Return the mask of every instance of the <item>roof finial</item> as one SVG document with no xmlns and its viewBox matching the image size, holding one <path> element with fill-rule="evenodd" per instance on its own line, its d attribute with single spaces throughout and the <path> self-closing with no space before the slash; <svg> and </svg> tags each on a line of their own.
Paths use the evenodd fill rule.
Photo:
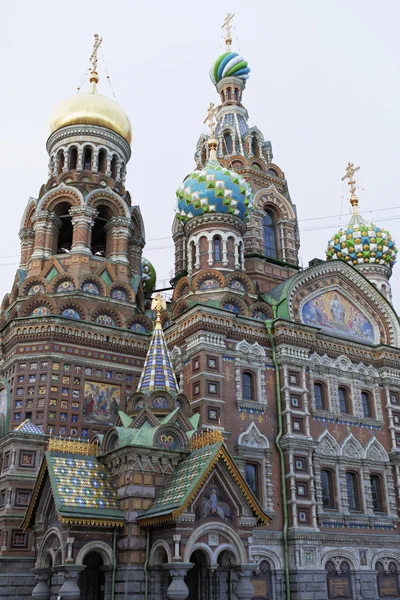
<svg viewBox="0 0 400 600">
<path fill-rule="evenodd" d="M 98 83 L 99 79 L 97 71 L 98 53 L 99 48 L 102 42 L 102 38 L 100 38 L 98 34 L 94 34 L 94 43 L 92 53 L 89 60 L 91 67 L 90 82 L 93 83 L 93 92 L 97 91 L 96 90 L 96 84 Z"/>
<path fill-rule="evenodd" d="M 206 119 L 205 118 L 204 123 L 207 123 L 209 127 L 210 136 L 208 141 L 208 145 L 210 153 L 209 160 L 217 160 L 217 156 L 216 151 L 217 151 L 218 141 L 214 137 L 215 130 L 216 126 L 215 115 L 217 108 L 213 102 L 210 102 Z"/>
<path fill-rule="evenodd" d="M 151 308 L 156 311 L 156 321 L 155 328 L 158 329 L 162 329 L 161 320 L 161 313 L 166 310 L 166 302 L 164 298 L 163 298 L 161 294 L 159 294 L 154 298 L 152 300 L 152 304 Z"/>
<path fill-rule="evenodd" d="M 231 32 L 232 26 L 231 22 L 233 18 L 236 15 L 233 13 L 227 13 L 227 15 L 223 24 L 221 28 L 226 30 L 225 39 L 226 46 L 226 50 L 229 51 L 231 50 L 231 45 L 232 41 Z"/>
<path fill-rule="evenodd" d="M 353 214 L 358 214 L 358 198 L 355 193 L 356 189 L 356 182 L 354 178 L 354 174 L 361 168 L 359 166 L 354 168 L 354 163 L 349 162 L 346 169 L 346 176 L 342 177 L 342 181 L 348 180 L 347 184 L 348 184 L 351 193 L 350 200 L 351 206 L 352 204 Z"/>
</svg>

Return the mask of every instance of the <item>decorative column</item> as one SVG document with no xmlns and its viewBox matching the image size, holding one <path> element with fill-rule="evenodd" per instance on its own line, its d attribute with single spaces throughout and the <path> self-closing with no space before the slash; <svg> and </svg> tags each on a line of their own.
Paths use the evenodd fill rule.
<svg viewBox="0 0 400 600">
<path fill-rule="evenodd" d="M 208 264 L 210 267 L 212 266 L 214 261 L 213 254 L 213 239 L 209 237 L 207 238 L 208 244 Z"/>
<path fill-rule="evenodd" d="M 129 242 L 128 247 L 129 261 L 132 268 L 135 273 L 140 273 L 140 267 L 142 258 L 142 254 L 143 248 L 145 244 L 143 238 L 136 236 L 131 236 Z"/>
<path fill-rule="evenodd" d="M 110 178 L 111 174 L 111 166 L 112 156 L 110 156 L 107 152 L 106 167 L 105 175 Z"/>
<path fill-rule="evenodd" d="M 180 544 L 182 536 L 180 535 L 175 535 L 173 536 L 174 546 L 174 553 L 173 560 L 181 560 L 180 551 Z"/>
<path fill-rule="evenodd" d="M 128 243 L 133 230 L 133 226 L 130 219 L 126 217 L 112 217 L 105 226 L 105 230 L 107 235 L 107 257 L 110 262 L 114 263 L 118 262 L 129 263 L 128 256 Z"/>
<path fill-rule="evenodd" d="M 184 580 L 187 573 L 194 565 L 194 563 L 173 562 L 164 564 L 163 567 L 168 570 L 170 577 L 171 575 L 172 580 L 167 590 L 167 598 L 170 600 L 186 600 L 189 594 L 189 590 Z"/>
<path fill-rule="evenodd" d="M 77 171 L 82 171 L 83 167 L 83 149 L 81 146 L 79 149 L 78 147 L 77 164 Z"/>
<path fill-rule="evenodd" d="M 364 466 L 360 470 L 360 474 L 363 482 L 362 489 L 364 490 L 365 506 L 365 513 L 370 515 L 374 515 L 374 511 L 372 498 L 372 494 L 369 469 Z"/>
<path fill-rule="evenodd" d="M 36 211 L 32 218 L 34 234 L 34 249 L 31 258 L 43 258 L 51 255 L 51 248 L 47 246 L 49 228 L 52 233 L 52 214 L 48 211 Z M 59 220 L 55 214 L 55 218 Z"/>
<path fill-rule="evenodd" d="M 238 570 L 239 577 L 239 581 L 234 590 L 234 592 L 238 600 L 252 600 L 255 594 L 254 589 L 250 581 L 250 578 L 255 566 L 253 563 L 248 563 L 246 564 L 241 564 Z"/>
<path fill-rule="evenodd" d="M 73 561 L 72 555 L 74 540 L 75 542 L 75 538 L 68 537 L 66 541 L 67 541 L 67 556 L 65 560 L 66 563 L 72 563 Z"/>
<path fill-rule="evenodd" d="M 239 246 L 240 256 L 240 260 L 241 270 L 244 271 L 245 269 L 245 265 L 244 246 L 244 242 L 241 242 Z"/>
<path fill-rule="evenodd" d="M 96 217 L 98 213 L 96 209 L 89 207 L 76 207 L 70 209 L 68 213 L 72 216 L 73 234 L 71 253 L 92 254 L 91 249 L 91 241 L 92 229 Z"/>
<path fill-rule="evenodd" d="M 197 240 L 195 243 L 195 269 L 200 269 L 201 265 L 200 260 L 200 240 Z"/>
<path fill-rule="evenodd" d="M 241 243 L 237 240 L 235 240 L 234 245 L 234 266 L 236 270 L 239 270 L 240 268 L 239 249 L 239 243 Z"/>
<path fill-rule="evenodd" d="M 227 239 L 224 237 L 222 240 L 222 262 L 223 266 L 227 266 L 229 261 L 228 262 L 227 253 Z"/>
<path fill-rule="evenodd" d="M 93 173 L 97 173 L 98 171 L 98 162 L 99 154 L 99 150 L 98 148 L 94 151 L 93 155 L 92 170 Z"/>
<path fill-rule="evenodd" d="M 190 276 L 192 275 L 193 255 L 193 245 L 190 241 L 189 243 L 188 250 L 187 256 L 188 255 L 187 263 L 187 267 L 188 275 Z"/>
<path fill-rule="evenodd" d="M 80 600 L 80 591 L 78 583 L 79 576 L 80 572 L 87 568 L 83 565 L 77 565 L 73 564 L 75 565 L 66 566 L 59 568 L 58 573 L 64 575 L 64 582 L 59 590 L 58 595 L 64 600 Z"/>
<path fill-rule="evenodd" d="M 69 169 L 70 155 L 69 151 L 64 151 L 64 165 L 62 170 L 65 174 L 66 171 L 67 173 Z"/>
<path fill-rule="evenodd" d="M 43 568 L 36 568 L 31 570 L 35 577 L 37 583 L 32 592 L 32 598 L 35 598 L 37 600 L 49 600 L 51 596 L 51 590 L 48 583 L 50 576 L 50 570 Z"/>
</svg>

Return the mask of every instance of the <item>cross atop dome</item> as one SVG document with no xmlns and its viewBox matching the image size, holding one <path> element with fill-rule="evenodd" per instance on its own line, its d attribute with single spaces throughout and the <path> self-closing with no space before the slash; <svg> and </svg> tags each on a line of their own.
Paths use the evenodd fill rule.
<svg viewBox="0 0 400 600">
<path fill-rule="evenodd" d="M 225 29 L 226 33 L 225 42 L 227 51 L 230 51 L 231 49 L 232 38 L 231 33 L 232 26 L 231 22 L 233 18 L 235 15 L 234 13 L 230 13 L 228 12 L 221 28 Z"/>
<path fill-rule="evenodd" d="M 355 193 L 356 189 L 356 181 L 354 178 L 355 173 L 361 168 L 359 166 L 354 168 L 354 163 L 349 162 L 346 169 L 346 175 L 342 177 L 342 181 L 348 180 L 347 183 L 348 184 L 351 196 L 350 197 L 350 201 L 353 210 L 353 214 L 357 214 L 358 210 L 358 198 Z"/>
</svg>

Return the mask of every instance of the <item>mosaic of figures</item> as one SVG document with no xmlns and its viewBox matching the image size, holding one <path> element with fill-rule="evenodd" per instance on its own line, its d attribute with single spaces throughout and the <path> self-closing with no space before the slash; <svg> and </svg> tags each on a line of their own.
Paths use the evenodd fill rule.
<svg viewBox="0 0 400 600">
<path fill-rule="evenodd" d="M 108 424 L 114 424 L 120 407 L 120 402 L 121 390 L 120 386 L 115 386 L 97 382 L 85 381 L 84 392 L 84 406 L 83 408 L 84 418 L 87 423 Z"/>
</svg>

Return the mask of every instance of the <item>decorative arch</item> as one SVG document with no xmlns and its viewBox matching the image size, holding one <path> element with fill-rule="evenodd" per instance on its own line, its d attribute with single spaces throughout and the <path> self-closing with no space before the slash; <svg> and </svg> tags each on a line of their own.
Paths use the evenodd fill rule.
<svg viewBox="0 0 400 600">
<path fill-rule="evenodd" d="M 50 314 L 54 314 L 57 312 L 57 308 L 55 302 L 50 298 L 41 293 L 37 293 L 33 298 L 26 301 L 22 304 L 20 312 L 20 316 L 26 317 L 31 316 L 32 311 L 37 307 L 41 306 L 45 306 L 50 309 Z"/>
<path fill-rule="evenodd" d="M 10 304 L 10 294 L 8 293 L 6 293 L 3 298 L 1 305 L 1 311 L 5 311 L 8 307 Z"/>
<path fill-rule="evenodd" d="M 152 324 L 151 320 L 147 317 L 143 315 L 136 315 L 127 322 L 127 329 L 141 333 L 147 333 L 151 332 L 152 328 Z M 135 324 L 138 327 L 134 327 Z"/>
<path fill-rule="evenodd" d="M 53 526 L 46 532 L 39 546 L 37 555 L 38 557 L 37 563 L 39 568 L 43 568 L 47 565 L 45 565 L 46 558 L 49 553 L 52 558 L 53 566 L 55 563 L 56 553 L 61 552 L 61 564 L 64 564 L 65 560 L 64 544 L 60 530 L 56 527 Z M 57 545 L 53 543 L 56 541 Z"/>
<path fill-rule="evenodd" d="M 188 441 L 187 437 L 180 428 L 172 424 L 168 423 L 157 428 L 154 435 L 152 445 L 169 450 L 175 450 L 186 449 L 188 446 Z M 156 410 L 153 406 L 151 410 Z"/>
<path fill-rule="evenodd" d="M 149 558 L 149 565 L 157 565 L 161 564 L 158 559 L 158 555 L 160 552 L 160 550 L 164 550 L 167 556 L 167 561 L 169 564 L 172 560 L 172 557 L 170 548 L 168 544 L 165 540 L 159 540 L 154 543 L 150 551 Z"/>
<path fill-rule="evenodd" d="M 320 562 L 320 566 L 325 569 L 326 563 L 330 560 L 335 559 L 339 559 L 339 561 L 346 560 L 350 563 L 351 570 L 356 570 L 360 568 L 359 561 L 355 553 L 344 549 L 337 549 L 335 550 L 331 550 L 326 552 L 321 558 Z"/>
<path fill-rule="evenodd" d="M 273 566 L 275 571 L 283 569 L 282 564 L 280 557 L 276 553 L 269 549 L 267 549 L 264 544 L 259 546 L 253 544 L 250 548 L 250 556 L 255 562 L 259 562 L 263 559 L 267 559 L 271 562 Z"/>
<path fill-rule="evenodd" d="M 226 286 L 225 278 L 221 272 L 215 269 L 209 269 L 206 271 L 202 271 L 193 277 L 192 284 L 192 290 L 199 290 L 202 283 L 206 280 L 216 280 L 221 288 Z"/>
<path fill-rule="evenodd" d="M 113 562 L 112 554 L 112 550 L 110 546 L 104 542 L 100 541 L 92 541 L 84 545 L 79 551 L 74 564 L 83 565 L 83 561 L 86 555 L 90 552 L 96 552 L 102 557 L 104 566 L 112 566 Z"/>
<path fill-rule="evenodd" d="M 263 321 L 267 319 L 273 318 L 273 313 L 272 309 L 269 304 L 258 302 L 251 305 L 250 310 L 250 317 Z"/>
<path fill-rule="evenodd" d="M 20 229 L 33 229 L 33 223 L 32 219 L 34 214 L 36 210 L 37 200 L 34 198 L 30 198 L 25 208 L 20 224 Z"/>
<path fill-rule="evenodd" d="M 381 560 L 386 559 L 389 561 L 394 561 L 397 565 L 400 571 L 400 553 L 393 552 L 392 550 L 383 550 L 378 552 L 373 556 L 372 561 L 372 569 L 375 570 L 376 568 L 376 563 Z"/>
<path fill-rule="evenodd" d="M 77 188 L 64 184 L 62 181 L 60 184 L 45 194 L 39 201 L 36 210 L 38 211 L 42 211 L 46 210 L 53 211 L 58 204 L 65 202 L 69 204 L 73 207 L 84 206 L 84 199 L 82 193 Z"/>
<path fill-rule="evenodd" d="M 127 297 L 127 301 L 133 303 L 134 303 L 135 299 L 134 293 L 131 287 L 123 282 L 118 281 L 111 284 L 110 285 L 108 289 L 109 295 L 111 297 L 113 297 L 112 294 L 114 290 L 120 289 L 124 291 Z M 119 298 L 114 298 L 117 299 Z"/>
<path fill-rule="evenodd" d="M 145 240 L 145 228 L 143 219 L 139 205 L 131 206 L 131 219 L 134 229 L 133 234 L 141 239 L 144 246 Z"/>
<path fill-rule="evenodd" d="M 229 274 L 226 279 L 227 285 L 231 288 L 231 281 L 237 280 L 241 282 L 245 288 L 245 291 L 251 294 L 255 294 L 254 284 L 248 275 L 247 276 L 244 272 L 236 271 Z"/>
<path fill-rule="evenodd" d="M 87 320 L 87 310 L 85 305 L 74 298 L 65 298 L 65 300 L 60 303 L 59 308 L 59 314 L 62 315 L 65 310 L 71 308 L 79 313 L 80 319 Z M 68 316 L 67 314 L 63 316 Z"/>
<path fill-rule="evenodd" d="M 189 306 L 187 302 L 184 300 L 180 300 L 175 306 L 173 310 L 172 316 L 174 319 L 181 315 L 181 314 L 187 310 L 188 310 Z"/>
<path fill-rule="evenodd" d="M 120 196 L 113 191 L 110 187 L 105 187 L 107 188 L 96 189 L 90 192 L 86 197 L 86 205 L 95 208 L 101 205 L 109 208 L 113 216 L 119 216 L 131 218 L 129 207 L 124 203 Z"/>
<path fill-rule="evenodd" d="M 365 453 L 366 459 L 375 462 L 380 463 L 385 462 L 385 463 L 389 462 L 389 457 L 387 452 L 381 443 L 377 439 L 374 435 L 368 442 L 365 448 Z"/>
<path fill-rule="evenodd" d="M 342 455 L 342 451 L 339 445 L 333 436 L 329 432 L 326 428 L 325 430 L 318 439 L 318 445 L 315 450 L 316 455 L 332 458 Z"/>
<path fill-rule="evenodd" d="M 263 449 L 269 449 L 270 445 L 268 439 L 263 434 L 262 435 L 253 420 L 247 429 L 242 433 L 240 435 L 238 439 L 238 445 L 243 447 Z"/>
<path fill-rule="evenodd" d="M 107 288 L 105 282 L 101 278 L 96 275 L 92 274 L 88 274 L 81 280 L 81 284 L 80 286 L 82 290 L 85 283 L 94 282 L 98 288 L 99 288 L 101 297 L 102 296 L 106 296 L 107 294 Z"/>
<path fill-rule="evenodd" d="M 294 222 L 296 221 L 296 215 L 293 207 L 290 201 L 276 189 L 275 185 L 272 184 L 268 187 L 257 191 L 254 197 L 253 209 L 258 209 L 263 211 L 267 208 L 270 208 L 275 214 L 279 218 L 287 219 Z"/>
<path fill-rule="evenodd" d="M 210 559 L 210 564 L 217 564 L 218 547 L 213 551 L 209 546 L 198 541 L 199 540 L 210 532 L 220 532 L 228 539 L 233 549 L 233 551 L 237 564 L 243 564 L 248 562 L 247 554 L 244 545 L 237 532 L 227 525 L 219 522 L 217 523 L 210 522 L 199 526 L 191 535 L 186 543 L 184 555 L 184 562 L 190 562 L 190 557 L 196 549 L 202 549 L 206 551 Z"/>
<path fill-rule="evenodd" d="M 236 346 L 236 350 L 240 353 L 248 354 L 252 354 L 258 357 L 266 357 L 266 353 L 264 349 L 256 342 L 252 344 L 249 343 L 245 340 L 241 340 Z"/>
<path fill-rule="evenodd" d="M 125 321 L 120 312 L 118 311 L 112 306 L 107 302 L 102 306 L 96 307 L 91 313 L 91 319 L 94 323 L 98 317 L 102 315 L 108 315 L 115 321 L 115 326 L 120 327 L 125 327 Z M 106 324 L 108 323 L 103 323 Z"/>
<path fill-rule="evenodd" d="M 178 299 L 182 296 L 189 292 L 191 284 L 189 279 L 187 276 L 180 278 L 175 288 L 174 293 L 174 299 Z M 188 288 L 187 293 L 185 289 L 185 288 Z"/>
<path fill-rule="evenodd" d="M 45 291 L 41 293 L 46 293 L 48 285 L 46 279 L 42 277 L 38 276 L 33 276 L 24 280 L 21 285 L 20 290 L 20 296 L 27 296 L 30 289 L 34 286 L 39 286 L 43 287 Z M 34 295 L 39 292 L 38 290 Z"/>
<path fill-rule="evenodd" d="M 54 277 L 49 285 L 49 293 L 58 293 L 58 286 L 64 282 L 64 281 L 68 281 L 73 283 L 75 290 L 79 287 L 78 279 L 74 274 L 68 273 L 60 273 Z M 70 290 L 65 290 L 68 291 Z"/>
<path fill-rule="evenodd" d="M 232 309 L 231 312 L 242 315 L 248 316 L 248 309 L 246 305 L 240 298 L 234 296 L 226 295 L 221 302 L 221 308 L 225 310 L 231 310 L 228 306 L 236 307 L 237 310 Z"/>
<path fill-rule="evenodd" d="M 364 450 L 361 445 L 359 441 L 354 437 L 351 432 L 343 441 L 341 445 L 342 453 L 343 457 L 350 459 L 360 459 L 364 458 L 365 454 Z"/>
</svg>

